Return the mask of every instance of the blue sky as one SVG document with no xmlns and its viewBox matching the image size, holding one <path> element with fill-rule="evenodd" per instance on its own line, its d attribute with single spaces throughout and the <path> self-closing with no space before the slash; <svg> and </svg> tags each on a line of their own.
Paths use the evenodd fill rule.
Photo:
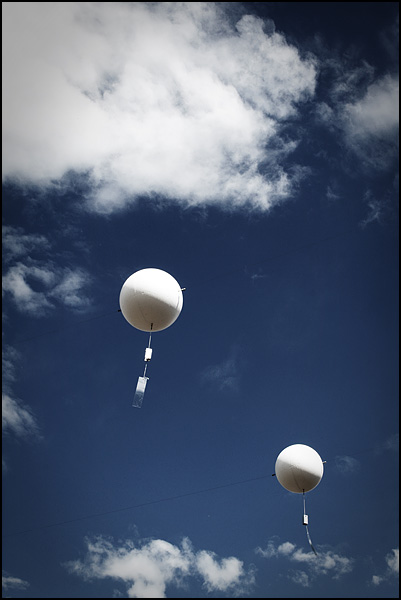
<svg viewBox="0 0 401 600">
<path fill-rule="evenodd" d="M 3 597 L 51 598 L 398 597 L 398 330 L 398 3 L 34 3 L 3 2 Z M 164 269 L 185 288 L 183 310 L 173 326 L 153 335 L 149 380 L 141 410 L 131 406 L 149 336 L 129 326 L 118 309 L 119 292 L 127 277 L 146 266 Z M 302 496 L 285 491 L 273 476 L 276 458 L 285 447 L 298 443 L 309 445 L 326 461 L 322 482 L 306 496 L 309 528 L 317 556 L 311 552 L 302 522 Z"/>
</svg>

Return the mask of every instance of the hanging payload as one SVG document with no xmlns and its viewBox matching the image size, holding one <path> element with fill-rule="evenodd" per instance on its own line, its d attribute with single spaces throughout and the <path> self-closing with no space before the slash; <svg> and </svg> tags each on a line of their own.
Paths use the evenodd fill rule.
<svg viewBox="0 0 401 600">
<path fill-rule="evenodd" d="M 294 444 L 284 449 L 277 457 L 275 467 L 275 474 L 279 482 L 284 488 L 293 493 L 298 493 L 303 495 L 303 523 L 306 527 L 306 531 L 309 543 L 314 553 L 317 554 L 310 537 L 308 527 L 308 518 L 305 507 L 305 494 L 315 488 L 320 482 L 323 476 L 323 462 L 319 454 L 312 448 L 303 444 Z"/>
<path fill-rule="evenodd" d="M 174 323 L 180 314 L 183 306 L 183 296 L 182 291 L 186 288 L 181 288 L 176 280 L 169 274 L 162 270 L 154 268 L 146 268 L 132 274 L 124 283 L 121 290 L 119 299 L 121 312 L 130 325 L 141 331 L 149 332 L 149 339 L 148 346 L 145 350 L 145 365 L 143 377 L 139 377 L 133 403 L 133 407 L 141 407 L 148 378 L 146 374 L 147 365 L 152 356 L 151 341 L 152 333 L 164 330 Z"/>
</svg>

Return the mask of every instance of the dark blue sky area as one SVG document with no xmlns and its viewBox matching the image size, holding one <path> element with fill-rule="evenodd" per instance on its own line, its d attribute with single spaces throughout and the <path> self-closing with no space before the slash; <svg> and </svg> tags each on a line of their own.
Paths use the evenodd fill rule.
<svg viewBox="0 0 401 600">
<path fill-rule="evenodd" d="M 398 5 L 390 3 L 184 3 L 112 3 L 58 3 L 45 14 L 39 4 L 3 3 L 5 66 L 3 172 L 3 595 L 18 598 L 313 597 L 398 598 L 398 365 L 399 361 L 398 130 Z M 126 278 L 148 266 L 168 271 L 185 288 L 183 310 L 174 325 L 152 336 L 153 355 L 146 372 L 149 378 L 141 410 L 131 406 L 138 377 L 143 373 L 147 334 L 130 326 L 119 311 L 119 293 Z M 309 529 L 317 555 L 312 553 L 302 522 L 302 496 L 286 491 L 273 476 L 278 453 L 291 444 L 308 444 L 325 460 L 322 482 L 306 496 Z"/>
</svg>

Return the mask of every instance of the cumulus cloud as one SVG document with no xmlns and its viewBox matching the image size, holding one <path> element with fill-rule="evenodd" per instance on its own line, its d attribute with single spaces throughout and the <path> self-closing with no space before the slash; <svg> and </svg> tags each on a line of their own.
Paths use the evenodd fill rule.
<svg viewBox="0 0 401 600">
<path fill-rule="evenodd" d="M 92 209 L 106 214 L 121 208 L 138 197 L 164 197 L 189 205 L 212 203 L 233 207 L 248 205 L 265 211 L 289 195 L 301 176 L 301 170 L 285 171 L 284 160 L 296 148 L 298 140 L 281 131 L 288 118 L 296 119 L 300 105 L 314 95 L 317 69 L 312 58 L 303 56 L 270 24 L 247 14 L 232 24 L 229 3 L 166 3 L 124 2 L 24 4 L 3 2 L 3 178 L 46 186 L 72 172 L 87 176 L 91 191 L 87 197 Z"/>
<path fill-rule="evenodd" d="M 40 438 L 40 430 L 36 419 L 29 407 L 25 406 L 22 402 L 13 398 L 7 394 L 2 394 L 2 430 L 6 433 L 12 433 L 20 438 Z"/>
<path fill-rule="evenodd" d="M 293 553 L 296 548 L 296 546 L 290 542 L 286 542 L 282 544 L 277 545 L 273 540 L 269 540 L 266 548 L 264 550 L 260 547 L 256 548 L 256 553 L 260 555 L 265 558 L 270 558 L 274 556 L 278 556 L 283 555 L 285 556 Z"/>
<path fill-rule="evenodd" d="M 304 568 L 290 571 L 288 577 L 293 581 L 305 587 L 309 587 L 316 578 L 323 576 L 329 576 L 334 579 L 338 579 L 353 570 L 353 559 L 348 558 L 330 550 L 320 550 L 317 555 L 311 552 L 307 553 L 300 549 L 290 542 L 285 542 L 281 544 L 277 544 L 275 540 L 271 539 L 265 548 L 258 547 L 255 552 L 264 558 L 268 559 L 273 558 L 284 558 L 295 564 Z"/>
<path fill-rule="evenodd" d="M 377 586 L 399 576 L 399 548 L 396 548 L 386 555 L 385 560 L 387 564 L 387 568 L 386 572 L 382 575 L 373 575 L 372 579 L 372 583 Z"/>
<path fill-rule="evenodd" d="M 151 540 L 138 547 L 130 540 L 115 546 L 112 541 L 100 536 L 93 539 L 86 539 L 87 553 L 84 560 L 70 561 L 64 565 L 70 572 L 89 580 L 109 577 L 125 584 L 127 598 L 165 598 L 167 585 L 179 587 L 185 584 L 185 578 L 191 576 L 200 579 L 208 591 L 215 592 L 245 593 L 254 580 L 252 570 L 246 571 L 241 561 L 234 557 L 219 559 L 214 553 L 204 550 L 196 552 L 186 537 L 180 547 L 160 539 Z"/>
<path fill-rule="evenodd" d="M 208 551 L 202 551 L 197 553 L 195 561 L 196 568 L 198 572 L 204 580 L 204 585 L 209 592 L 219 591 L 224 592 L 236 588 L 236 595 L 243 591 L 243 582 L 247 588 L 253 580 L 253 574 L 250 572 L 246 581 L 244 581 L 244 571 L 242 561 L 234 557 L 226 558 L 219 560 L 217 556 L 213 553 Z"/>
</svg>

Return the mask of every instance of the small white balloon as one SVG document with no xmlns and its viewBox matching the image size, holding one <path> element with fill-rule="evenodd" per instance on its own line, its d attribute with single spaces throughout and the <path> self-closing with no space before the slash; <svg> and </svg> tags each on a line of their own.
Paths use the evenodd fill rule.
<svg viewBox="0 0 401 600">
<path fill-rule="evenodd" d="M 183 296 L 181 287 L 175 279 L 165 271 L 154 268 L 147 268 L 136 272 L 129 277 L 122 286 L 119 299 L 121 311 L 125 319 L 134 327 L 142 331 L 153 332 L 164 330 L 174 323 L 180 314 L 183 306 Z"/>
<path fill-rule="evenodd" d="M 319 454 L 312 448 L 306 445 L 300 444 L 294 444 L 284 449 L 277 458 L 275 466 L 275 473 L 280 484 L 289 491 L 295 493 L 300 493 L 307 492 L 315 488 L 321 481 L 323 474 L 323 463 Z"/>
</svg>

